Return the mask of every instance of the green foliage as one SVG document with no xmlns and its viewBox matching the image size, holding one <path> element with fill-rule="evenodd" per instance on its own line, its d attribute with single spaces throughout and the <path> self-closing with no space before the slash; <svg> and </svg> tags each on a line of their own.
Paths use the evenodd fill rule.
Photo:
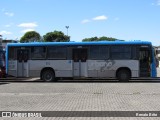
<svg viewBox="0 0 160 120">
<path fill-rule="evenodd" d="M 116 38 L 108 37 L 103 36 L 99 38 L 99 41 L 103 41 L 104 40 L 109 41 L 113 41 L 118 40 Z"/>
<path fill-rule="evenodd" d="M 44 40 L 44 41 L 49 42 L 69 42 L 70 40 L 70 36 L 68 36 L 64 35 L 64 33 L 60 31 L 53 31 L 55 32 L 51 32 L 45 33 L 47 34 L 43 36 Z"/>
<path fill-rule="evenodd" d="M 98 37 L 92 37 L 90 38 L 86 38 L 81 41 L 85 42 L 96 41 L 98 41 Z"/>
<path fill-rule="evenodd" d="M 96 37 L 86 38 L 82 40 L 82 42 L 86 42 L 95 41 L 113 41 L 118 40 L 118 39 L 110 37 L 102 36 L 103 37 L 98 37 L 100 38 Z"/>
<path fill-rule="evenodd" d="M 21 37 L 20 42 L 23 42 L 21 43 L 25 42 L 29 42 L 40 41 L 41 37 L 39 33 L 35 31 L 28 31 L 30 32 L 26 32 L 24 35 L 24 36 Z"/>
</svg>

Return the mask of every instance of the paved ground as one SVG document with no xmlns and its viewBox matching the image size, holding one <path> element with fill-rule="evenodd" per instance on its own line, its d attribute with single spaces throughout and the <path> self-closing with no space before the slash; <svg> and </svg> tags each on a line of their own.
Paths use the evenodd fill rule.
<svg viewBox="0 0 160 120">
<path fill-rule="evenodd" d="M 145 82 L 131 82 L 127 83 L 111 82 L 68 82 L 61 81 L 56 83 L 32 82 L 29 82 L 32 80 L 24 80 L 27 82 L 0 82 L 0 111 L 156 111 L 160 111 L 160 82 Z M 106 120 L 110 119 L 111 120 L 128 120 L 128 119 L 132 120 L 136 119 L 137 120 L 150 120 L 155 119 L 159 120 L 160 118 L 152 117 L 98 117 L 57 117 L 51 118 L 53 117 L 40 118 L 43 120 L 53 120 L 51 119 L 60 120 L 95 120 L 99 119 Z M 21 119 L 23 118 L 13 118 L 16 119 Z M 7 120 L 9 118 L 2 118 Z M 27 119 L 33 119 L 32 117 Z"/>
<path fill-rule="evenodd" d="M 1 111 L 160 111 L 160 103 L 159 105 L 160 97 L 160 82 L 154 82 L 156 83 L 148 82 L 132 82 L 128 83 L 108 82 L 61 82 L 55 83 L 29 82 L 21 83 L 23 82 L 18 83 L 10 82 L 5 84 L 3 81 L 0 86 L 0 107 Z"/>
</svg>

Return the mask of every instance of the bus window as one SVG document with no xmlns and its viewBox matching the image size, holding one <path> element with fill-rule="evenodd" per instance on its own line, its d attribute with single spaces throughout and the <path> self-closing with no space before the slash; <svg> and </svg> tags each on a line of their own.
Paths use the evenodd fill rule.
<svg viewBox="0 0 160 120">
<path fill-rule="evenodd" d="M 107 46 L 90 46 L 90 50 L 89 59 L 96 59 L 101 60 L 105 59 L 105 60 L 109 58 L 109 47 Z"/>
<path fill-rule="evenodd" d="M 110 55 L 111 53 L 111 58 L 114 59 L 131 59 L 131 47 L 129 46 L 112 46 L 111 48 L 111 52 Z"/>
<path fill-rule="evenodd" d="M 74 62 L 80 62 L 78 61 L 85 62 L 86 62 L 87 58 L 87 49 L 83 48 L 85 49 L 74 49 L 73 52 L 73 58 Z"/>
<path fill-rule="evenodd" d="M 67 51 L 66 47 L 62 46 L 55 47 L 55 46 L 50 47 L 50 45 L 47 49 L 47 58 L 50 59 L 66 59 L 67 55 L 66 52 L 67 54 L 66 50 Z"/>
<path fill-rule="evenodd" d="M 83 49 L 79 52 L 81 52 L 81 57 L 80 55 L 81 59 L 81 62 L 86 62 L 87 58 L 87 49 Z"/>
<path fill-rule="evenodd" d="M 46 55 L 46 47 L 32 47 L 31 50 L 31 58 L 34 59 L 45 59 Z"/>
<path fill-rule="evenodd" d="M 27 62 L 29 58 L 29 51 L 28 50 L 24 50 L 23 53 L 23 58 L 24 62 Z"/>
<path fill-rule="evenodd" d="M 89 59 L 99 59 L 99 46 L 90 46 L 90 50 Z"/>
<path fill-rule="evenodd" d="M 80 58 L 80 51 L 78 49 L 74 49 L 73 52 L 73 61 L 75 62 L 79 62 Z"/>
<path fill-rule="evenodd" d="M 16 58 L 15 49 L 14 47 L 10 47 L 9 50 L 9 58 L 10 60 L 14 60 Z"/>
<path fill-rule="evenodd" d="M 23 58 L 23 51 L 22 50 L 18 50 L 17 53 L 17 58 L 18 62 L 22 62 Z"/>
</svg>

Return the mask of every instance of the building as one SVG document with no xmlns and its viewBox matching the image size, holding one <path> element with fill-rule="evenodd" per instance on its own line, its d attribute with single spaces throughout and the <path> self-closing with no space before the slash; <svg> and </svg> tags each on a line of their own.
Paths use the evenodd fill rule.
<svg viewBox="0 0 160 120">
<path fill-rule="evenodd" d="M 16 40 L 2 40 L 1 38 L 1 44 L 4 50 L 5 50 L 7 43 L 18 43 L 18 41 Z"/>
</svg>

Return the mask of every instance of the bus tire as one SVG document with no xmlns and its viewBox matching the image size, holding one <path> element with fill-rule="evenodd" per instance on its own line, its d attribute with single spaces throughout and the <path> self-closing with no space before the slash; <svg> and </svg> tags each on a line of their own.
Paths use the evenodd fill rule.
<svg viewBox="0 0 160 120">
<path fill-rule="evenodd" d="M 128 82 L 130 80 L 131 76 L 131 74 L 129 70 L 125 69 L 122 69 L 118 71 L 117 76 L 118 80 L 121 82 Z"/>
<path fill-rule="evenodd" d="M 50 82 L 55 81 L 55 73 L 51 70 L 47 69 L 49 70 L 44 70 L 42 73 L 42 80 L 46 82 Z"/>
</svg>

